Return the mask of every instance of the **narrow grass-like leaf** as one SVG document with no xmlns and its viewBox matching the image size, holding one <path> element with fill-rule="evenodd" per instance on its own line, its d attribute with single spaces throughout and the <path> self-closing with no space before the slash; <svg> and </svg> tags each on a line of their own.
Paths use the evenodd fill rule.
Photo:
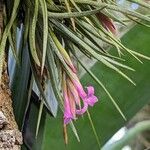
<svg viewBox="0 0 150 150">
<path fill-rule="evenodd" d="M 34 63 L 32 58 L 31 57 L 30 55 L 31 67 L 34 77 L 36 83 L 41 95 L 44 100 L 46 106 L 51 113 L 55 116 L 56 115 L 52 113 L 51 108 L 51 107 L 48 102 L 46 98 L 45 94 L 43 90 L 43 88 L 41 84 L 39 79 L 41 78 L 37 75 L 37 70 Z"/>
<path fill-rule="evenodd" d="M 99 55 L 89 46 L 82 40 L 70 30 L 63 25 L 58 22 L 56 23 L 57 22 L 52 22 L 56 25 L 54 26 L 58 28 L 57 29 L 64 33 L 73 41 L 77 44 L 79 45 L 84 49 L 90 53 L 91 55 L 92 56 L 101 62 L 108 67 L 114 70 L 125 78 L 133 84 L 135 85 L 135 84 L 130 78 L 117 68 L 107 61 L 100 55 Z"/>
<path fill-rule="evenodd" d="M 57 47 L 54 42 L 52 38 L 49 36 L 49 40 L 50 44 L 50 46 L 48 42 L 48 46 L 49 46 L 52 48 L 47 50 L 47 55 L 49 59 L 48 60 L 52 63 L 48 63 L 48 68 L 51 75 L 51 77 L 55 80 L 52 80 L 52 85 L 54 85 L 53 87 L 57 98 L 58 98 L 61 110 L 63 111 L 63 104 L 62 95 L 61 97 L 60 92 L 57 86 L 58 86 L 57 82 L 55 78 L 56 78 L 56 77 L 55 73 L 54 75 L 55 69 L 54 67 L 56 66 L 54 60 L 53 55 L 54 55 L 52 51 L 56 51 L 59 52 L 59 49 L 58 51 Z M 80 141 L 77 131 L 72 121 L 70 124 L 70 125 L 73 132 L 78 141 Z M 65 60 L 64 63 L 65 65 Z M 69 67 L 68 69 L 70 69 Z"/>
<path fill-rule="evenodd" d="M 147 3 L 143 1 L 137 0 L 127 0 L 130 2 L 136 3 L 150 10 L 150 5 L 147 1 Z"/>
<path fill-rule="evenodd" d="M 115 44 L 119 44 L 117 45 L 126 51 L 131 55 L 138 61 L 141 63 L 143 63 L 140 59 L 133 54 L 130 49 L 126 48 L 123 44 L 114 37 L 113 36 L 112 34 L 111 34 L 107 31 L 101 26 L 99 29 L 105 34 L 109 37 L 115 42 L 117 43 Z"/>
<path fill-rule="evenodd" d="M 17 44 L 13 41 L 12 36 L 12 34 L 10 33 L 8 37 L 9 43 L 10 44 L 13 55 L 17 63 L 19 64 L 19 59 L 18 59 L 16 45 L 14 44 Z"/>
<path fill-rule="evenodd" d="M 68 75 L 68 76 L 73 77 L 71 69 L 69 67 L 65 61 L 57 47 L 54 42 L 52 38 L 50 38 L 51 46 L 53 50 L 62 64 L 65 70 Z M 54 66 L 55 66 L 55 65 L 54 64 Z M 56 83 L 56 85 L 57 85 L 57 84 Z M 63 101 L 62 102 L 63 104 Z"/>
<path fill-rule="evenodd" d="M 82 29 L 83 27 L 85 31 L 85 29 L 88 31 L 96 37 L 109 44 L 113 46 L 114 46 L 113 42 L 112 42 L 108 39 L 103 36 L 99 36 L 101 35 L 96 31 L 96 27 L 95 30 L 92 25 L 91 27 L 91 25 L 87 23 L 82 21 L 78 21 L 79 25 L 81 25 Z"/>
<path fill-rule="evenodd" d="M 102 41 L 100 39 L 96 38 L 90 34 L 90 33 L 85 31 L 84 29 L 79 29 L 78 27 L 78 30 L 76 30 L 77 35 L 81 38 L 82 38 L 82 40 L 86 43 L 92 48 L 93 48 L 93 50 L 99 54 L 108 55 L 110 54 L 103 48 L 102 49 L 101 43 L 102 45 Z"/>
<path fill-rule="evenodd" d="M 86 33 L 85 29 L 86 30 L 91 33 L 91 34 L 97 38 L 101 39 L 104 43 L 105 42 L 110 45 L 116 47 L 117 50 L 120 57 L 122 54 L 122 53 L 119 47 L 118 43 L 117 43 L 113 40 L 108 38 L 101 34 L 99 28 L 95 27 L 95 26 L 93 27 L 94 26 L 83 21 L 78 21 L 78 22 L 81 27 Z M 100 27 L 100 26 L 99 22 L 94 22 L 95 24 L 96 25 L 99 27 Z M 97 21 L 95 19 L 97 18 L 94 18 L 94 21 Z"/>
<path fill-rule="evenodd" d="M 31 54 L 34 60 L 39 67 L 40 65 L 40 61 L 37 54 L 35 40 L 35 33 L 37 21 L 38 15 L 38 6 L 39 4 L 38 0 L 35 0 L 34 11 L 33 17 L 32 20 L 30 19 L 29 34 L 29 41 Z"/>
<path fill-rule="evenodd" d="M 131 50 L 130 49 L 131 53 L 132 53 L 137 56 L 145 59 L 150 60 L 150 56 L 146 56 L 138 52 Z"/>
<path fill-rule="evenodd" d="M 63 110 L 63 104 L 62 95 L 61 97 L 60 91 L 58 87 L 59 83 L 58 85 L 58 81 L 56 77 L 57 77 L 58 73 L 56 69 L 56 63 L 55 63 L 53 50 L 56 48 L 52 39 L 50 35 L 48 39 L 49 39 L 48 45 L 46 58 L 47 62 L 47 67 L 50 75 L 51 81 L 53 88 L 54 92 L 56 96 L 59 101 L 60 108 Z"/>
<path fill-rule="evenodd" d="M 136 71 L 134 69 L 130 67 L 120 63 L 108 57 L 104 56 L 102 56 L 102 57 L 113 64 L 114 64 L 123 68 L 133 71 Z"/>
<path fill-rule="evenodd" d="M 132 17 L 128 16 L 126 17 L 130 19 L 128 20 L 131 20 L 138 24 L 139 24 L 146 27 L 150 28 L 150 25 L 144 23 L 138 19 L 136 17 L 136 19 Z"/>
<path fill-rule="evenodd" d="M 90 122 L 90 124 L 91 126 L 94 134 L 97 142 L 100 150 L 101 150 L 101 146 L 99 138 L 95 128 L 90 114 L 88 110 L 87 111 L 88 118 Z"/>
<path fill-rule="evenodd" d="M 36 129 L 35 138 L 37 138 L 39 130 L 41 119 L 44 105 L 43 100 L 41 99 L 39 111 L 38 116 Z"/>
<path fill-rule="evenodd" d="M 74 1 L 75 0 L 70 0 L 70 1 L 75 8 L 80 12 L 81 12 L 81 10 Z"/>
<path fill-rule="evenodd" d="M 72 121 L 71 120 L 70 126 L 75 136 L 78 141 L 79 143 L 80 141 L 80 140 L 77 130 Z"/>
<path fill-rule="evenodd" d="M 96 37 L 86 30 L 85 28 L 81 27 L 82 29 L 81 33 L 85 35 L 83 36 L 85 36 L 84 41 L 89 44 L 92 48 L 94 48 L 95 51 L 99 54 L 103 54 L 104 56 L 108 56 L 108 57 L 120 60 L 123 60 L 121 57 L 117 57 L 110 54 L 109 54 L 107 50 L 104 50 L 104 48 L 102 48 L 100 44 L 102 43 L 99 38 L 98 39 L 96 35 Z M 119 56 L 122 54 L 122 53 L 118 47 L 117 45 L 112 45 L 115 46 L 118 50 L 119 52 L 117 53 L 121 54 Z M 86 38 L 89 40 L 88 42 L 86 39 Z"/>
<path fill-rule="evenodd" d="M 12 11 L 10 20 L 9 21 L 4 30 L 0 43 L 0 81 L 1 83 L 1 79 L 3 64 L 4 59 L 5 47 L 7 38 L 9 34 L 10 30 L 17 15 L 18 5 L 19 7 L 20 0 L 14 0 L 14 3 Z"/>
<path fill-rule="evenodd" d="M 120 114 L 124 120 L 127 120 L 125 116 L 120 108 L 113 98 L 109 92 L 100 80 L 88 69 L 87 68 L 79 59 L 78 60 L 81 65 L 86 71 L 96 82 L 99 86 L 101 86 L 108 96 L 115 107 Z"/>
<path fill-rule="evenodd" d="M 27 42 L 28 35 L 29 31 L 30 19 L 30 11 L 31 10 L 27 9 L 25 15 L 24 28 L 24 35 L 23 40 L 24 38 L 23 43 L 24 47 L 25 46 Z"/>
<path fill-rule="evenodd" d="M 48 17 L 51 18 L 61 18 L 59 19 L 68 18 L 81 17 L 88 16 L 93 14 L 97 14 L 96 13 L 101 11 L 102 9 L 106 8 L 106 4 L 103 5 L 99 7 L 101 8 L 98 8 L 94 10 L 88 11 L 77 12 L 59 13 L 48 12 Z"/>
<path fill-rule="evenodd" d="M 54 33 L 50 30 L 49 32 L 54 42 L 61 54 L 68 65 L 75 71 L 74 65 L 73 64 L 68 54 L 59 41 Z"/>
<path fill-rule="evenodd" d="M 70 5 L 68 1 L 69 0 L 65 0 L 65 4 L 67 9 L 70 14 L 71 12 L 71 10 Z M 74 18 L 70 18 L 72 25 L 72 26 L 75 32 L 75 23 Z"/>
<path fill-rule="evenodd" d="M 47 45 L 48 31 L 48 17 L 47 8 L 46 1 L 44 0 L 40 0 L 41 8 L 42 8 L 43 22 L 43 46 L 42 57 L 41 72 L 41 76 L 43 73 L 43 71 L 45 63 L 46 53 Z"/>
<path fill-rule="evenodd" d="M 137 12 L 126 9 L 124 7 L 111 5 L 109 4 L 106 5 L 107 9 L 113 10 L 121 13 L 124 14 L 139 18 L 140 19 L 144 20 L 148 22 L 150 22 L 150 18 Z M 75 2 L 81 4 L 85 4 L 98 7 L 102 7 L 100 6 L 106 4 L 107 3 L 93 1 L 89 0 L 74 0 Z"/>
<path fill-rule="evenodd" d="M 98 38 L 93 35 L 82 27 L 80 25 L 78 28 L 78 32 L 81 32 L 79 33 L 82 37 L 83 35 L 84 41 L 88 41 L 86 42 L 91 44 L 88 45 L 94 45 L 91 47 L 95 47 L 96 50 L 97 48 L 97 52 L 102 53 L 106 55 L 108 54 L 109 55 L 107 51 L 102 47 L 102 41 Z"/>
</svg>

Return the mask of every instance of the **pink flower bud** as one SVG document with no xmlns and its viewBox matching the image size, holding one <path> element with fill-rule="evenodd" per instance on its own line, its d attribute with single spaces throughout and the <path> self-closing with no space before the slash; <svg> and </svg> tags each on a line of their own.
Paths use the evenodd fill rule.
<svg viewBox="0 0 150 150">
<path fill-rule="evenodd" d="M 112 20 L 113 19 L 111 19 L 102 13 L 97 13 L 96 15 L 99 20 L 104 28 L 106 28 L 106 30 L 107 30 L 114 34 L 115 36 L 117 34 L 117 30 Z"/>
</svg>

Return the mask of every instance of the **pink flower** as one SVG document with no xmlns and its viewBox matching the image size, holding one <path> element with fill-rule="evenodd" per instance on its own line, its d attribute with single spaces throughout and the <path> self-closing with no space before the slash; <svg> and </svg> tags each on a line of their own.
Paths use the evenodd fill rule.
<svg viewBox="0 0 150 150">
<path fill-rule="evenodd" d="M 94 106 L 94 105 L 98 100 L 96 96 L 94 94 L 94 88 L 91 86 L 87 87 L 87 94 L 84 90 L 83 87 L 80 82 L 76 75 L 74 79 L 68 79 L 70 78 L 65 79 L 67 87 L 65 85 L 64 88 L 64 103 L 65 101 L 64 110 L 64 124 L 68 124 L 71 121 L 76 119 L 76 113 L 77 115 L 81 115 L 84 114 L 87 110 L 89 105 L 90 106 Z M 82 109 L 80 105 L 82 103 L 83 104 L 83 105 Z M 82 99 L 82 102 L 81 101 Z"/>
<path fill-rule="evenodd" d="M 64 91 L 64 109 L 65 107 L 64 114 L 64 124 L 68 124 L 72 119 L 74 119 L 72 112 L 71 114 L 71 109 L 69 99 L 67 92 L 68 91 Z"/>
<path fill-rule="evenodd" d="M 86 98 L 85 101 L 88 105 L 93 106 L 94 106 L 94 104 L 98 101 L 96 96 L 94 94 L 94 88 L 91 86 L 87 87 L 87 89 L 88 93 Z"/>
<path fill-rule="evenodd" d="M 87 110 L 88 109 L 88 105 L 85 101 L 84 104 L 83 108 L 79 109 L 76 110 L 76 114 L 80 115 L 84 114 Z"/>
<path fill-rule="evenodd" d="M 76 113 L 80 115 L 84 113 L 85 113 L 88 108 L 88 105 L 93 106 L 94 106 L 94 105 L 98 100 L 96 96 L 94 94 L 94 88 L 92 86 L 88 86 L 90 87 L 87 87 L 87 92 L 86 97 L 83 98 L 83 101 L 84 105 L 82 109 L 76 110 Z"/>
</svg>

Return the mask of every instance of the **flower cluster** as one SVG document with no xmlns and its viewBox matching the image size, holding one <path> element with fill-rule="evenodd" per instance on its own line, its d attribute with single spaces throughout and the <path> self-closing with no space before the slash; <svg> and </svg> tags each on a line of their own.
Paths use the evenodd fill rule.
<svg viewBox="0 0 150 150">
<path fill-rule="evenodd" d="M 80 82 L 77 76 L 74 73 L 74 78 L 70 78 L 65 75 L 64 74 L 63 81 L 63 88 L 64 106 L 64 124 L 68 124 L 71 121 L 76 119 L 78 114 L 78 116 L 84 114 L 87 110 L 89 105 L 90 106 L 94 106 L 94 105 L 98 100 L 96 96 L 94 94 L 94 88 L 92 86 L 88 86 L 87 88 L 87 92 L 84 91 L 83 87 Z M 83 106 L 80 105 L 84 104 L 83 105 Z"/>
</svg>

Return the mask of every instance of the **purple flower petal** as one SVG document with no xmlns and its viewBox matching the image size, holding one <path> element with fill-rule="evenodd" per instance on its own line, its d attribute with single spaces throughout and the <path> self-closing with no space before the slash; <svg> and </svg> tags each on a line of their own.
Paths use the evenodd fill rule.
<svg viewBox="0 0 150 150">
<path fill-rule="evenodd" d="M 93 106 L 94 106 L 94 105 L 98 100 L 96 96 L 93 95 L 89 97 L 85 100 L 88 105 Z"/>
<path fill-rule="evenodd" d="M 84 90 L 80 82 L 79 81 L 75 81 L 74 79 L 73 83 L 74 83 L 79 95 L 83 100 L 87 95 Z"/>
<path fill-rule="evenodd" d="M 93 86 L 89 86 L 88 85 L 87 90 L 89 97 L 90 95 L 94 95 L 94 90 Z"/>
<path fill-rule="evenodd" d="M 70 104 L 67 90 L 65 88 L 63 95 L 64 93 L 64 124 L 68 124 L 72 119 L 74 119 L 73 115 L 71 111 L 71 107 Z M 66 91 L 65 92 L 65 90 L 66 90 Z"/>
<path fill-rule="evenodd" d="M 98 100 L 96 96 L 94 94 L 94 88 L 92 86 L 88 86 L 90 87 L 87 87 L 87 93 L 88 91 L 87 96 L 85 100 L 86 103 L 91 106 L 95 106 L 94 105 Z"/>
<path fill-rule="evenodd" d="M 84 107 L 78 110 L 76 110 L 76 114 L 80 115 L 84 114 L 87 110 L 88 108 L 88 104 L 86 103 L 84 103 Z"/>
<path fill-rule="evenodd" d="M 76 113 L 77 115 L 81 115 L 84 114 L 87 110 L 89 105 L 90 106 L 94 106 L 94 105 L 98 100 L 96 96 L 94 94 L 94 90 L 93 86 L 88 86 L 87 89 L 87 94 L 84 90 L 83 87 L 80 82 L 77 76 L 75 75 L 73 79 L 71 79 L 71 82 L 68 78 L 67 83 L 68 87 L 64 89 L 64 110 L 65 108 L 64 115 L 64 124 L 68 124 L 69 123 L 76 118 Z M 81 109 L 80 102 L 80 98 L 81 98 L 83 102 L 83 106 Z M 77 106 L 79 107 L 77 110 Z"/>
<path fill-rule="evenodd" d="M 75 86 L 72 82 L 73 81 L 68 80 L 68 87 L 69 85 L 68 89 L 69 88 L 72 95 L 74 99 L 76 104 L 79 106 L 80 104 L 80 98 L 77 90 Z"/>
</svg>

